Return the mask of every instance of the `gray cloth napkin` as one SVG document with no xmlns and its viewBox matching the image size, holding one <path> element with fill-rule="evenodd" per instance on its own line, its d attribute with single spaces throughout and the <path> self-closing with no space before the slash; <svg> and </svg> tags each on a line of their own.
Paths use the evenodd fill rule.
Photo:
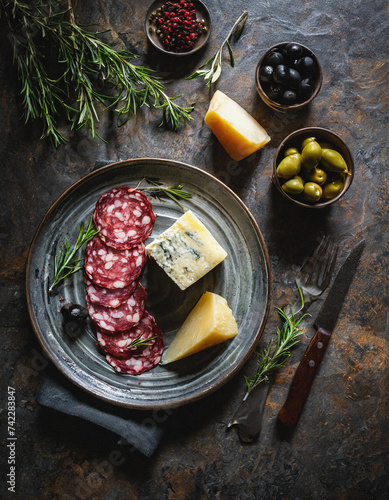
<svg viewBox="0 0 389 500">
<path fill-rule="evenodd" d="M 37 400 L 40 405 L 51 408 L 69 415 L 78 417 L 110 430 L 122 438 L 118 444 L 130 444 L 147 457 L 152 456 L 161 440 L 164 430 L 162 425 L 155 422 L 153 426 L 143 424 L 149 423 L 152 416 L 149 411 L 140 411 L 121 408 L 98 399 L 78 388 L 54 368 L 51 367 L 45 370 Z"/>
</svg>

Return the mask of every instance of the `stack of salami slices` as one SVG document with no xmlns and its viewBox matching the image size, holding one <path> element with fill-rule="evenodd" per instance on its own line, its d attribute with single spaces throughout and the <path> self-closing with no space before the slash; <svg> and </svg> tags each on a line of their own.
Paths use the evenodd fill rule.
<svg viewBox="0 0 389 500">
<path fill-rule="evenodd" d="M 136 375 L 152 368 L 160 361 L 164 347 L 163 337 L 152 316 L 145 310 L 146 292 L 139 279 L 147 258 L 144 242 L 151 233 L 155 219 L 151 204 L 144 194 L 129 187 L 122 186 L 114 188 L 103 194 L 97 202 L 93 217 L 95 226 L 100 231 L 86 246 L 84 259 L 85 267 L 85 281 L 88 312 L 96 327 L 98 342 L 106 354 L 107 361 L 117 372 Z"/>
</svg>

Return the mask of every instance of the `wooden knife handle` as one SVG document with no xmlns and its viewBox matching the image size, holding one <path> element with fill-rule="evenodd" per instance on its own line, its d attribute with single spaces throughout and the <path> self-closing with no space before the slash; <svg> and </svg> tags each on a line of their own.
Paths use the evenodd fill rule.
<svg viewBox="0 0 389 500">
<path fill-rule="evenodd" d="M 288 427 L 293 427 L 297 424 L 316 373 L 324 354 L 330 339 L 331 333 L 321 328 L 319 328 L 310 343 L 296 371 L 285 403 L 279 412 L 278 417 L 279 421 L 284 425 Z"/>
</svg>

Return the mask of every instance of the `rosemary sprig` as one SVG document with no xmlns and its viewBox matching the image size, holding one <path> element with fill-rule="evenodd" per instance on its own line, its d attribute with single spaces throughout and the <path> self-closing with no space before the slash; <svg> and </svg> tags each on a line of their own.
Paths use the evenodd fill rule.
<svg viewBox="0 0 389 500">
<path fill-rule="evenodd" d="M 150 345 L 152 340 L 158 338 L 158 335 L 148 338 L 145 339 L 140 336 L 136 338 L 129 344 L 127 348 L 130 349 L 136 349 Z"/>
<path fill-rule="evenodd" d="M 217 81 L 221 74 L 222 70 L 222 55 L 224 47 L 227 46 L 229 53 L 231 66 L 234 68 L 235 62 L 230 42 L 230 40 L 236 28 L 235 41 L 239 38 L 243 30 L 243 28 L 248 16 L 248 12 L 244 11 L 234 24 L 228 35 L 217 52 L 211 58 L 198 68 L 198 70 L 187 78 L 189 80 L 203 76 L 207 86 L 209 86 Z"/>
<path fill-rule="evenodd" d="M 129 61 L 137 57 L 127 50 L 115 50 L 98 38 L 99 33 L 90 33 L 76 23 L 72 8 L 60 10 L 61 0 L 40 0 L 29 2 L 23 2 L 19 0 L 0 0 L 0 7 L 8 19 L 14 51 L 14 60 L 18 68 L 26 122 L 40 118 L 43 122 L 42 137 L 50 137 L 56 146 L 68 140 L 57 125 L 61 118 L 66 117 L 72 128 L 76 130 L 85 126 L 89 127 L 93 137 L 97 138 L 96 124 L 99 120 L 98 115 L 98 105 L 105 107 L 116 107 L 118 126 L 124 125 L 141 108 L 145 106 L 163 110 L 163 118 L 160 124 L 176 131 L 180 123 L 184 124 L 193 118 L 189 115 L 195 106 L 183 107 L 173 101 L 182 95 L 169 97 L 166 92 L 166 87 L 152 69 L 141 66 L 136 66 Z"/>
<path fill-rule="evenodd" d="M 94 229 L 92 218 L 86 230 L 84 232 L 84 222 L 81 223 L 79 232 L 76 243 L 73 247 L 70 247 L 68 241 L 65 239 L 62 247 L 58 255 L 54 261 L 54 279 L 48 291 L 52 291 L 57 284 L 68 276 L 83 268 L 81 263 L 83 259 L 77 258 L 76 255 L 79 249 L 99 232 L 98 230 Z"/>
<path fill-rule="evenodd" d="M 171 186 L 166 186 L 159 182 L 148 178 L 143 178 L 140 182 L 136 188 L 136 189 L 147 192 L 152 196 L 159 199 L 166 197 L 170 198 L 173 201 L 183 210 L 183 205 L 179 202 L 179 199 L 188 199 L 193 198 L 191 194 L 183 190 L 183 185 L 178 183 Z M 141 188 L 140 185 L 143 180 L 156 187 L 149 187 Z"/>
<path fill-rule="evenodd" d="M 304 299 L 300 287 L 298 287 L 301 300 L 301 307 L 295 314 L 292 309 L 289 314 L 280 308 L 276 308 L 279 314 L 284 321 L 282 328 L 277 328 L 277 343 L 274 350 L 272 341 L 258 354 L 260 361 L 257 371 L 252 379 L 245 376 L 245 380 L 247 385 L 247 392 L 246 396 L 258 385 L 262 382 L 269 380 L 269 375 L 283 366 L 291 354 L 291 348 L 295 346 L 299 341 L 299 337 L 303 331 L 299 328 L 299 324 L 308 313 L 303 314 L 298 320 L 295 315 L 302 311 L 304 307 Z"/>
</svg>

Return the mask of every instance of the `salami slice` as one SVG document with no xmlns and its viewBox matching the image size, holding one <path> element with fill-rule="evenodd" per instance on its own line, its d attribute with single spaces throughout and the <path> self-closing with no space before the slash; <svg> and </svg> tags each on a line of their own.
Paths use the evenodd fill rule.
<svg viewBox="0 0 389 500">
<path fill-rule="evenodd" d="M 99 235 L 102 240 L 109 246 L 119 250 L 128 249 L 147 239 L 152 230 L 155 219 L 155 215 L 150 202 L 144 194 L 129 187 L 122 186 L 111 189 L 102 195 L 98 201 L 93 215 L 95 226 L 100 231 Z"/>
<path fill-rule="evenodd" d="M 112 289 L 101 287 L 95 284 L 91 281 L 87 275 L 85 275 L 85 282 L 86 290 L 89 300 L 95 304 L 107 307 L 115 308 L 128 300 L 130 296 L 134 293 L 136 288 L 138 284 L 138 280 L 134 280 L 128 285 L 123 288 L 116 289 Z"/>
<path fill-rule="evenodd" d="M 138 375 L 146 371 L 151 369 L 160 362 L 164 348 L 164 342 L 161 334 L 150 347 L 149 345 L 140 355 L 131 355 L 126 359 L 119 359 L 107 353 L 106 357 L 107 362 L 116 370 L 114 371 L 124 374 Z"/>
<path fill-rule="evenodd" d="M 156 339 L 152 339 L 152 338 L 161 334 L 161 332 L 157 326 L 153 317 L 146 311 L 138 324 L 130 330 L 113 334 L 114 333 L 108 333 L 98 328 L 97 329 L 97 339 L 102 349 L 108 354 L 120 359 L 126 359 L 130 356 L 134 356 L 141 355 L 146 356 L 150 350 Z M 151 339 L 149 345 L 137 349 L 129 347 L 134 340 L 139 338 L 146 339 Z"/>
<path fill-rule="evenodd" d="M 98 236 L 95 236 L 87 245 L 85 250 L 84 261 L 85 270 L 89 278 L 96 284 L 102 287 L 112 289 L 117 289 L 124 288 L 128 285 L 140 275 L 147 259 L 147 256 L 144 244 L 140 243 L 132 248 L 122 251 L 111 248 L 104 244 Z"/>
<path fill-rule="evenodd" d="M 138 324 L 144 314 L 146 298 L 146 293 L 144 287 L 139 283 L 134 293 L 122 304 L 115 308 L 110 308 L 92 303 L 87 295 L 87 306 L 90 317 L 99 327 L 108 332 L 116 332 L 129 330 L 137 324 Z"/>
</svg>

